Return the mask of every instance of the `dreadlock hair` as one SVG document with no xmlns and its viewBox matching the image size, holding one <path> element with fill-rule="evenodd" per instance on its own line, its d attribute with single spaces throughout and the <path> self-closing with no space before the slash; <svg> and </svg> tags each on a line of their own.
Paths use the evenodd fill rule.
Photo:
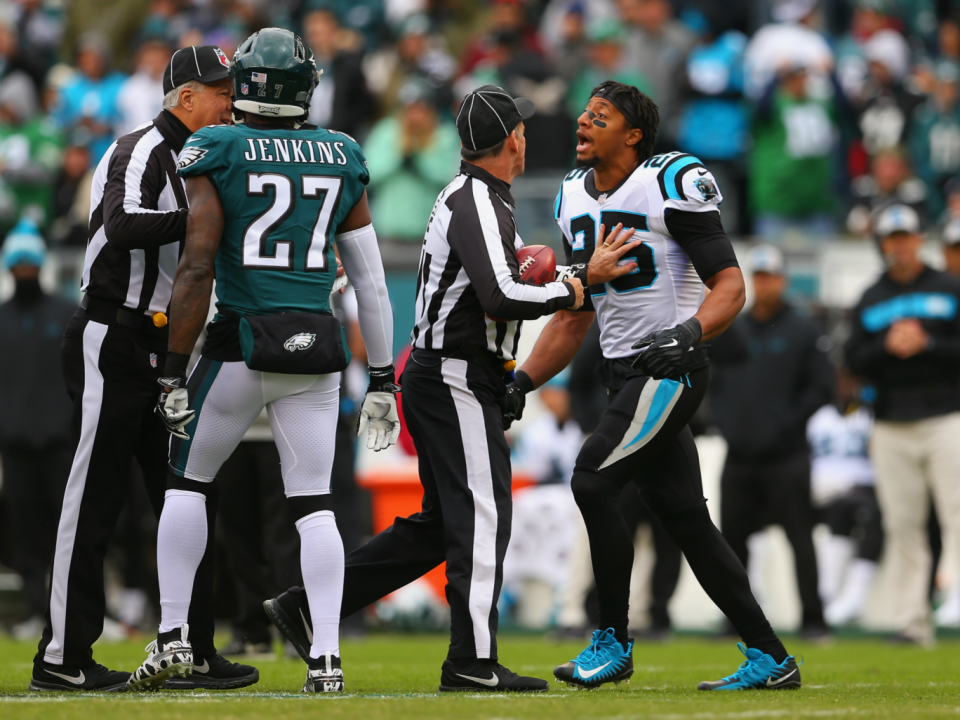
<svg viewBox="0 0 960 720">
<path fill-rule="evenodd" d="M 591 97 L 597 96 L 610 102 L 623 114 L 630 127 L 642 130 L 642 138 L 634 147 L 639 162 L 643 162 L 652 156 L 660 119 L 658 108 L 651 98 L 633 86 L 615 81 L 609 80 L 602 83 L 591 91 Z"/>
</svg>

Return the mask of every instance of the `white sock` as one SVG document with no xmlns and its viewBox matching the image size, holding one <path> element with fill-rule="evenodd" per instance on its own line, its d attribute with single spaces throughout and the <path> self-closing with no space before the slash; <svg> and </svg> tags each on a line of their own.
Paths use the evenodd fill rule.
<svg viewBox="0 0 960 720">
<path fill-rule="evenodd" d="M 332 511 L 319 511 L 300 519 L 296 524 L 301 540 L 301 565 L 304 585 L 310 605 L 313 628 L 313 640 L 310 654 L 312 658 L 321 658 L 326 652 L 339 656 L 339 629 L 344 577 L 344 555 L 343 546 Z"/>
<path fill-rule="evenodd" d="M 187 622 L 195 576 L 205 551 L 208 533 L 206 515 L 205 496 L 199 493 L 179 490 L 166 490 L 165 501 L 159 524 L 157 541 L 158 547 L 157 560 L 161 602 L 161 621 L 159 632 L 166 632 L 177 629 Z"/>
</svg>

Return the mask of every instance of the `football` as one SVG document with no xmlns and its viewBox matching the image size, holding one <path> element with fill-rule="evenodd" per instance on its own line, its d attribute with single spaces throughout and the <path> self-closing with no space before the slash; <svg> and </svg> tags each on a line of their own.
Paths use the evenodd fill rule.
<svg viewBox="0 0 960 720">
<path fill-rule="evenodd" d="M 556 274 L 556 260 L 554 251 L 549 246 L 539 245 L 525 246 L 516 252 L 519 263 L 520 279 L 525 282 L 540 285 L 554 281 Z"/>
</svg>

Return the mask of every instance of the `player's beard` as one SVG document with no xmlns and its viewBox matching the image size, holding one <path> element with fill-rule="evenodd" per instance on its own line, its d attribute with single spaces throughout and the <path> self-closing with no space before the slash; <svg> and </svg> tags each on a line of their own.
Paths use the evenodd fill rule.
<svg viewBox="0 0 960 720">
<path fill-rule="evenodd" d="M 575 162 L 575 167 L 582 168 L 593 168 L 598 163 L 599 159 L 595 153 L 593 156 L 584 160 L 580 160 L 579 157 Z"/>
</svg>

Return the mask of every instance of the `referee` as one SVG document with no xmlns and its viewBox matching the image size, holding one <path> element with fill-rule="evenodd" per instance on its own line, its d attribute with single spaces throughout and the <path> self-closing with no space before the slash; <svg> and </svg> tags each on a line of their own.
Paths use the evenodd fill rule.
<svg viewBox="0 0 960 720">
<path fill-rule="evenodd" d="M 114 142 L 96 168 L 92 188 L 88 242 L 82 278 L 83 302 L 65 330 L 61 358 L 66 387 L 73 402 L 73 434 L 77 445 L 65 493 L 58 529 L 46 626 L 34 662 L 30 690 L 118 690 L 124 688 L 130 673 L 113 671 L 93 662 L 92 646 L 102 632 L 105 608 L 103 566 L 106 549 L 125 498 L 133 457 L 140 464 L 155 513 L 160 514 L 167 477 L 168 434 L 154 410 L 167 344 L 166 314 L 187 220 L 187 204 L 183 183 L 176 175 L 176 158 L 191 133 L 209 124 L 230 123 L 231 99 L 228 59 L 218 47 L 204 46 L 183 48 L 174 55 L 164 75 L 163 111 L 153 121 Z M 206 681 L 193 686 L 215 687 L 236 686 L 236 677 L 245 673 L 214 654 L 212 602 L 212 554 L 209 547 L 198 585 L 206 592 L 191 610 L 192 641 L 199 655 L 210 657 Z M 215 505 L 208 503 L 208 512 L 215 513 Z"/>
<path fill-rule="evenodd" d="M 537 287 L 520 283 L 516 250 L 523 246 L 514 221 L 510 182 L 523 173 L 525 145 L 523 120 L 535 112 L 532 101 L 512 97 L 499 87 L 485 86 L 466 96 L 457 119 L 463 161 L 459 175 L 441 192 L 427 226 L 418 274 L 413 349 L 403 376 L 403 413 L 418 453 L 420 477 L 424 490 L 421 512 L 397 521 L 347 557 L 341 616 L 347 616 L 411 582 L 446 560 L 446 594 L 451 610 L 451 644 L 441 672 L 440 691 L 546 691 L 546 680 L 518 676 L 499 664 L 496 645 L 497 603 L 502 581 L 502 563 L 510 536 L 512 511 L 510 459 L 498 400 L 505 395 L 505 369 L 514 367 L 522 319 L 533 319 L 565 308 L 576 309 L 583 303 L 583 288 L 576 278 Z M 303 655 L 309 648 L 305 592 L 294 589 L 264 604 L 273 621 Z"/>
</svg>

